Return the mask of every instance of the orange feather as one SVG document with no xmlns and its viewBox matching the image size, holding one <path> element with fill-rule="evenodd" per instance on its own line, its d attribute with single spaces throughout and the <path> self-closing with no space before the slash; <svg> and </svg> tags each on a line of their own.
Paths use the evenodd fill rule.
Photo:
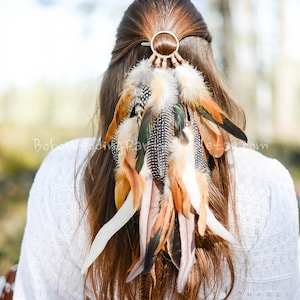
<svg viewBox="0 0 300 300">
<path fill-rule="evenodd" d="M 152 236 L 154 236 L 157 231 L 161 228 L 162 228 L 162 230 L 159 244 L 154 253 L 155 256 L 159 252 L 166 242 L 166 241 L 169 237 L 173 229 L 175 216 L 175 212 L 173 203 L 171 197 L 170 198 L 170 199 L 164 203 L 158 215 L 156 222 L 153 227 Z"/>
<path fill-rule="evenodd" d="M 196 171 L 196 177 L 198 186 L 201 193 L 201 199 L 198 199 L 201 201 L 200 208 L 198 223 L 198 231 L 201 236 L 204 236 L 205 231 L 206 227 L 206 221 L 207 217 L 206 206 L 208 203 L 209 191 L 207 175 Z"/>
<path fill-rule="evenodd" d="M 102 145 L 105 148 L 108 143 L 110 142 L 114 135 L 121 121 L 125 119 L 127 115 L 130 104 L 133 97 L 133 92 L 130 88 L 130 90 L 127 89 L 121 96 L 118 102 L 115 110 L 114 113 L 113 119 L 108 128 L 104 141 Z"/>
<path fill-rule="evenodd" d="M 181 192 L 179 186 L 175 180 L 173 179 L 174 180 L 170 180 L 170 187 L 172 191 L 172 196 L 174 205 L 176 210 L 180 213 L 182 213 L 182 205 Z"/>
<path fill-rule="evenodd" d="M 203 117 L 200 117 L 195 111 L 194 116 L 194 118 L 199 130 L 201 136 L 204 142 L 205 146 L 208 151 L 214 158 L 218 158 L 222 156 L 224 152 L 224 145 L 223 138 L 220 131 L 217 135 L 216 131 L 216 127 L 215 129 L 209 122 L 211 122 Z"/>
<path fill-rule="evenodd" d="M 181 213 L 187 218 L 189 218 L 190 208 L 191 210 L 191 204 L 190 199 L 185 186 L 182 179 L 181 175 L 183 168 L 182 164 L 181 162 L 178 166 L 174 166 L 174 162 L 171 161 L 169 165 L 169 173 L 170 187 L 172 192 L 172 196 L 175 209 L 180 213 Z"/>
<path fill-rule="evenodd" d="M 117 209 L 119 209 L 121 207 L 125 200 L 130 190 L 130 184 L 127 178 L 126 179 L 126 174 L 122 170 L 118 170 L 115 176 L 116 185 L 115 183 L 115 204 Z"/>
<path fill-rule="evenodd" d="M 140 207 L 140 203 L 143 192 L 145 187 L 145 183 L 144 180 L 140 174 L 135 170 L 135 166 L 130 165 L 129 161 L 125 158 L 124 161 L 123 166 L 122 166 L 128 180 L 129 181 L 133 197 L 133 202 L 134 208 Z"/>
<path fill-rule="evenodd" d="M 227 117 L 225 113 L 214 100 L 210 97 L 202 97 L 199 99 L 200 104 L 212 117 L 215 121 L 221 124 L 223 124 L 223 116 Z"/>
<path fill-rule="evenodd" d="M 163 229 L 161 235 L 161 239 L 159 245 L 154 253 L 156 256 L 161 249 L 162 249 L 170 235 L 173 230 L 175 217 L 175 212 L 174 207 L 172 201 L 169 201 L 165 217 L 165 220 L 163 225 Z"/>
<path fill-rule="evenodd" d="M 162 227 L 165 220 L 166 213 L 167 209 L 167 205 L 168 204 L 164 203 L 160 210 L 153 228 L 153 234 L 154 234 L 158 231 L 160 227 Z"/>
</svg>

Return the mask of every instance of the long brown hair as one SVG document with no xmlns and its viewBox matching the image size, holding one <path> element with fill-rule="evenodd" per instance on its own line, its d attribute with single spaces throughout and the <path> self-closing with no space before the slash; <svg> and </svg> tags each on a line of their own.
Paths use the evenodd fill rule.
<svg viewBox="0 0 300 300">
<path fill-rule="evenodd" d="M 172 31 L 180 41 L 179 52 L 182 57 L 188 61 L 202 73 L 214 99 L 228 115 L 231 119 L 243 127 L 245 122 L 243 111 L 234 101 L 222 83 L 215 67 L 211 46 L 211 36 L 201 15 L 189 0 L 136 0 L 129 6 L 118 28 L 116 42 L 108 69 L 105 73 L 101 84 L 99 108 L 99 122 L 98 143 L 100 144 L 113 117 L 114 110 L 122 89 L 122 85 L 127 74 L 138 61 L 151 56 L 151 47 L 145 47 L 140 44 L 150 40 L 155 33 L 162 30 Z M 199 297 L 199 292 L 204 297 L 209 293 L 216 295 L 222 284 L 223 271 L 225 267 L 229 269 L 231 276 L 231 286 L 228 292 L 229 296 L 234 283 L 234 270 L 231 250 L 227 242 L 207 231 L 205 237 L 197 239 L 196 261 L 183 294 L 179 294 L 176 290 L 176 282 L 177 270 L 163 253 L 159 254 L 153 270 L 156 280 L 151 282 L 151 276 L 141 275 L 130 283 L 125 283 L 129 268 L 132 262 L 132 252 L 135 247 L 130 242 L 125 228 L 113 236 L 102 253 L 89 269 L 87 279 L 92 285 L 96 299 L 135 299 L 139 297 L 143 299 L 151 291 L 152 299 L 195 299 Z M 88 218 L 91 234 L 91 243 L 99 230 L 116 212 L 114 197 L 114 170 L 115 166 L 111 151 L 98 148 L 90 157 L 86 168 L 84 180 L 88 210 Z M 210 206 L 216 217 L 224 226 L 228 228 L 228 205 L 230 190 L 230 179 L 226 154 L 218 162 L 217 168 L 213 161 L 209 161 L 212 174 L 212 181 L 218 192 L 210 200 Z M 138 232 L 138 215 L 133 218 L 131 230 Z M 228 140 L 224 133 L 224 140 Z"/>
</svg>

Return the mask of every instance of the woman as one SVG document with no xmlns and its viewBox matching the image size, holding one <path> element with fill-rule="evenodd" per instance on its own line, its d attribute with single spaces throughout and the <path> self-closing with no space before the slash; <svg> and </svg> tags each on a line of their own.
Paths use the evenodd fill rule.
<svg viewBox="0 0 300 300">
<path fill-rule="evenodd" d="M 15 299 L 296 299 L 298 219 L 294 188 L 290 176 L 281 164 L 249 149 L 230 147 L 235 138 L 246 141 L 243 131 L 245 120 L 243 112 L 229 94 L 216 71 L 211 48 L 211 36 L 202 17 L 189 0 L 162 0 L 150 1 L 140 0 L 133 2 L 125 13 L 118 29 L 116 42 L 110 63 L 101 83 L 99 127 L 98 139 L 74 141 L 58 147 L 50 153 L 39 170 L 30 193 L 27 224 L 25 231 L 16 282 Z"/>
</svg>

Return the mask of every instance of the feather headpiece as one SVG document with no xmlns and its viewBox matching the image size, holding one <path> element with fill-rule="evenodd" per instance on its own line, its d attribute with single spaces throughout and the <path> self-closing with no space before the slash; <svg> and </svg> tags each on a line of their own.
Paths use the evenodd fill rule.
<svg viewBox="0 0 300 300">
<path fill-rule="evenodd" d="M 94 240 L 82 268 L 83 274 L 102 252 L 110 238 L 132 218 L 139 211 L 139 239 L 140 247 L 138 260 L 133 261 L 127 279 L 128 283 L 140 274 L 149 272 L 159 252 L 163 251 L 167 252 L 174 266 L 178 269 L 177 286 L 179 292 L 183 292 L 195 259 L 195 231 L 203 237 L 207 227 L 215 234 L 229 242 L 233 242 L 233 237 L 216 218 L 209 207 L 209 201 L 211 189 L 211 177 L 206 155 L 210 155 L 216 160 L 224 154 L 224 145 L 221 129 L 246 142 L 247 138 L 242 130 L 236 126 L 212 98 L 201 73 L 183 59 L 178 53 L 179 41 L 173 33 L 164 31 L 156 34 L 152 39 L 150 45 L 153 53 L 150 58 L 139 62 L 129 73 L 124 83 L 123 90 L 115 110 L 114 115 L 103 141 L 103 148 L 110 146 L 116 164 L 115 177 L 115 204 L 118 212 L 100 230 Z M 162 33 L 170 35 L 177 43 L 176 50 L 167 55 L 158 54 L 153 47 L 153 40 Z"/>
</svg>

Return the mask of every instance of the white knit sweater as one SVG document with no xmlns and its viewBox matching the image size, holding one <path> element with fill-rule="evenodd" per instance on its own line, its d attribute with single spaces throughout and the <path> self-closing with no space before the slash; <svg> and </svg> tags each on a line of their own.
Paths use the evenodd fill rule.
<svg viewBox="0 0 300 300">
<path fill-rule="evenodd" d="M 19 300 L 25 299 L 32 300 L 84 299 L 83 294 L 84 279 L 79 273 L 89 246 L 88 239 L 89 230 L 84 215 L 85 204 L 81 191 L 74 192 L 74 182 L 80 183 L 80 175 L 75 179 L 76 170 L 83 162 L 94 141 L 90 139 L 82 139 L 69 142 L 53 149 L 44 161 L 36 175 L 29 197 L 27 221 L 22 246 L 16 281 L 14 299 Z M 288 172 L 278 161 L 266 157 L 252 150 L 244 148 L 233 148 L 230 167 L 235 177 L 237 217 L 241 235 L 244 243 L 244 251 L 237 240 L 233 245 L 235 256 L 236 280 L 234 290 L 230 299 L 238 300 L 245 299 L 249 300 L 276 299 L 300 299 L 296 289 L 299 285 L 297 254 L 298 228 L 298 214 L 297 205 L 293 183 Z M 244 263 L 241 259 L 243 250 L 247 257 L 247 273 L 244 272 Z M 227 276 L 225 276 L 223 293 L 228 286 Z M 234 234 L 233 218 L 231 216 L 231 230 Z M 222 299 L 223 294 L 217 298 Z"/>
</svg>

